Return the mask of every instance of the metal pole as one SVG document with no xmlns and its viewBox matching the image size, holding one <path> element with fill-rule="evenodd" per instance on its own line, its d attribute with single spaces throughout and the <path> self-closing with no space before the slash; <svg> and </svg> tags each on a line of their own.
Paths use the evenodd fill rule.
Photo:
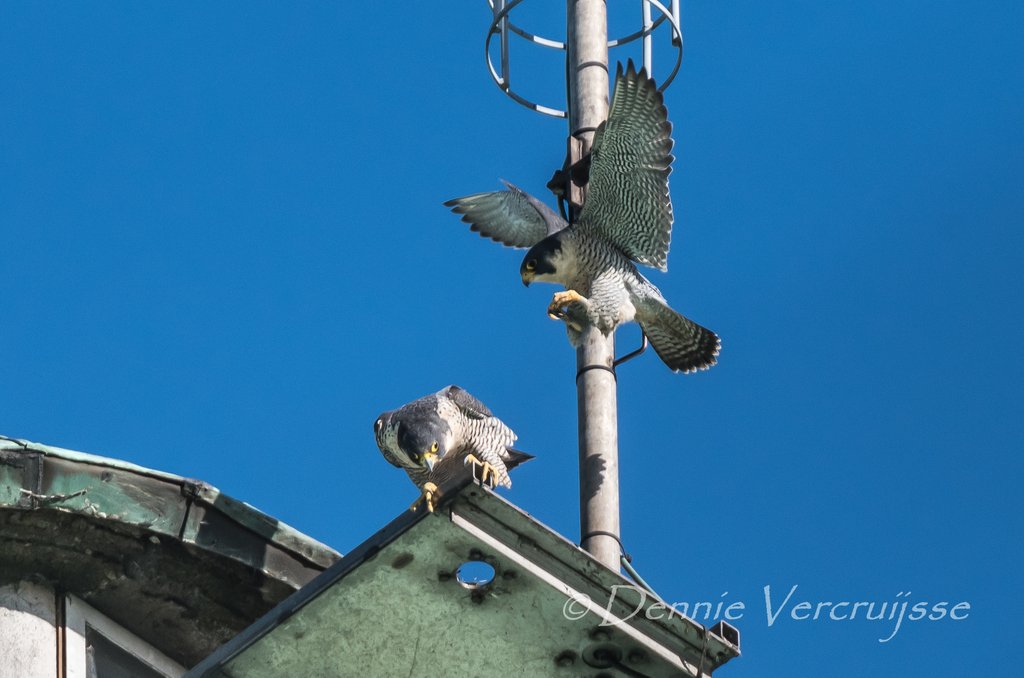
<svg viewBox="0 0 1024 678">
<path fill-rule="evenodd" d="M 581 542 L 583 547 L 602 563 L 616 571 L 620 571 L 618 458 L 616 384 L 613 368 L 614 354 L 614 335 L 605 336 L 598 330 L 588 326 L 583 329 L 581 345 L 577 352 L 577 381 L 579 437 Z M 607 118 L 609 84 L 606 7 L 604 0 L 567 0 L 567 67 L 569 82 L 569 113 L 570 133 L 573 140 L 570 144 L 570 161 L 573 165 L 590 150 L 595 128 Z"/>
<path fill-rule="evenodd" d="M 652 43 L 653 37 L 651 32 L 653 24 L 651 13 L 651 5 L 649 0 L 643 0 L 642 5 L 642 23 L 644 34 L 642 41 L 643 51 L 643 64 L 646 71 L 649 76 L 653 77 L 652 50 Z"/>
<path fill-rule="evenodd" d="M 508 28 L 509 20 L 507 15 L 500 21 L 500 29 L 501 35 L 500 50 L 501 70 L 502 84 L 506 91 L 510 89 L 509 37 L 509 33 Z M 494 6 L 494 10 L 496 14 L 503 10 L 505 6 L 505 0 L 497 0 Z"/>
</svg>

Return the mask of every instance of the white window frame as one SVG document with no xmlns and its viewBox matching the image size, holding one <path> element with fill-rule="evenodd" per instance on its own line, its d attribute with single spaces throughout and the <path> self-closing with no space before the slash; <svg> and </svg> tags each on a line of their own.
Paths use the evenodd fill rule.
<svg viewBox="0 0 1024 678">
<path fill-rule="evenodd" d="M 67 678 L 87 678 L 86 625 L 90 627 L 123 650 L 153 670 L 169 678 L 181 678 L 185 672 L 185 668 L 108 617 L 73 595 L 65 595 L 65 662 Z"/>
</svg>

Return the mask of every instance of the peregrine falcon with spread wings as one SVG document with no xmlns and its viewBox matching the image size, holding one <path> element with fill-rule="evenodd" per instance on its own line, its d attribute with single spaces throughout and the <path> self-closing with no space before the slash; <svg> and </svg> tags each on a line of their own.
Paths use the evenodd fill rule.
<svg viewBox="0 0 1024 678">
<path fill-rule="evenodd" d="M 623 323 L 636 320 L 664 363 L 674 371 L 687 372 L 706 369 L 715 364 L 721 345 L 717 335 L 671 309 L 657 287 L 638 272 L 635 262 L 666 271 L 673 219 L 668 187 L 673 140 L 662 95 L 642 68 L 638 73 L 630 61 L 624 72 L 620 63 L 607 121 L 596 130 L 591 152 L 588 196 L 577 221 L 571 225 L 537 199 L 505 181 L 508 190 L 475 194 L 445 202 L 476 232 L 511 247 L 529 248 L 519 269 L 524 285 L 536 281 L 562 284 L 567 290 L 555 294 L 548 309 L 550 317 L 565 320 L 571 343 L 578 345 L 583 320 L 607 334 Z"/>
<path fill-rule="evenodd" d="M 518 437 L 481 402 L 461 387 L 450 385 L 435 393 L 420 398 L 396 410 L 383 413 L 375 422 L 374 431 L 377 444 L 386 459 L 392 464 L 403 469 L 421 490 L 421 496 L 412 506 L 413 510 L 424 500 L 428 510 L 433 512 L 442 487 L 462 478 L 472 477 L 492 487 L 499 486 L 512 487 L 507 471 L 534 457 L 510 447 Z"/>
</svg>

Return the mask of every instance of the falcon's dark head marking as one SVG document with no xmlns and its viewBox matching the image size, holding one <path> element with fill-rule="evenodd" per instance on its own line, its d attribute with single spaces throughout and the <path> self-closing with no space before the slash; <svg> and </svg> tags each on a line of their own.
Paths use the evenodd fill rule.
<svg viewBox="0 0 1024 678">
<path fill-rule="evenodd" d="M 399 451 L 411 467 L 419 467 L 433 470 L 433 466 L 448 453 L 451 431 L 447 423 L 435 416 L 430 416 L 411 420 L 400 420 L 397 424 L 397 440 Z"/>
<path fill-rule="evenodd" d="M 548 237 L 538 243 L 527 252 L 521 265 L 520 274 L 524 285 L 529 286 L 531 282 L 537 281 L 546 282 L 562 282 L 566 275 L 566 268 L 567 262 L 559 233 Z"/>
</svg>

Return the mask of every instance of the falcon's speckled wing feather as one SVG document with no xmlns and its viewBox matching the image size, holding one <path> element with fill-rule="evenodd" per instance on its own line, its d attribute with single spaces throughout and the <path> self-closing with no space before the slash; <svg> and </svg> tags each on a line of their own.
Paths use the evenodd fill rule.
<svg viewBox="0 0 1024 678">
<path fill-rule="evenodd" d="M 473 419 L 481 419 L 494 416 L 490 410 L 483 403 L 473 396 L 467 391 L 456 385 L 449 385 L 438 394 L 440 395 L 447 396 L 459 409 L 464 414 Z"/>
<path fill-rule="evenodd" d="M 382 454 L 389 463 L 394 466 L 399 468 L 403 468 L 403 465 L 394 454 L 390 452 L 387 448 L 379 446 Z"/>
<path fill-rule="evenodd" d="M 472 230 L 488 238 L 514 248 L 526 248 L 532 246 L 547 236 L 565 228 L 568 222 L 542 202 L 509 182 L 502 180 L 508 190 L 502 191 L 479 193 L 446 201 L 444 205 L 451 208 L 453 212 L 463 215 L 462 221 L 470 224 Z"/>
<path fill-rule="evenodd" d="M 580 219 L 580 226 L 598 232 L 634 261 L 666 271 L 673 219 L 673 212 L 668 190 L 668 179 L 673 159 L 671 129 L 662 95 L 642 69 L 637 73 L 631 60 L 624 73 L 620 64 L 617 71 L 615 88 L 608 118 L 596 131 L 592 151 L 588 194 Z"/>
<path fill-rule="evenodd" d="M 386 430 L 385 414 L 375 420 L 374 429 L 375 439 L 380 450 L 387 461 L 394 466 L 404 468 L 405 466 L 400 458 L 393 453 L 392 448 L 395 443 L 388 437 L 395 437 L 397 432 L 390 432 Z"/>
</svg>

